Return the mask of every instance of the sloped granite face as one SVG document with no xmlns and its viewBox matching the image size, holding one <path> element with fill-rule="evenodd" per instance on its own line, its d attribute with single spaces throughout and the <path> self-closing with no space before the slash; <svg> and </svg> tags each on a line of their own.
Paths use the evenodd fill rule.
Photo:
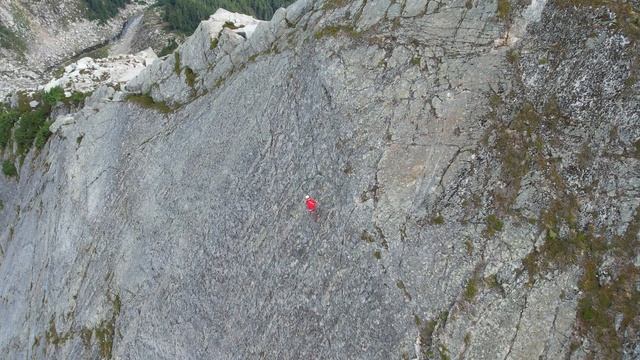
<svg viewBox="0 0 640 360">
<path fill-rule="evenodd" d="M 249 38 L 224 30 L 214 47 L 225 54 L 217 57 L 204 37 L 206 24 L 177 52 L 197 76 L 192 89 L 182 68 L 174 75 L 176 56 L 154 63 L 127 85 L 128 91 L 146 93 L 173 106 L 167 114 L 125 99 L 124 93 L 104 87 L 96 91 L 73 120 L 63 122 L 42 152 L 27 155 L 18 180 L 1 178 L 0 193 L 4 206 L 0 218 L 0 358 L 212 358 L 467 359 L 580 358 L 610 354 L 585 327 L 584 300 L 593 290 L 584 286 L 594 248 L 551 253 L 547 245 L 590 227 L 613 244 L 620 235 L 637 244 L 638 218 L 638 84 L 629 80 L 637 71 L 637 45 L 623 33 L 598 24 L 598 13 L 534 1 L 530 7 L 513 7 L 512 28 L 496 16 L 496 3 L 474 1 L 381 3 L 300 1 L 277 13 L 272 22 L 259 23 Z M 638 246 L 622 251 L 605 251 L 600 271 L 603 283 L 621 281 L 621 268 L 633 275 Z M 633 359 L 636 348 L 637 317 L 614 324 L 620 358 Z M 311 193 L 321 204 L 317 223 L 304 209 L 303 196 Z"/>
</svg>

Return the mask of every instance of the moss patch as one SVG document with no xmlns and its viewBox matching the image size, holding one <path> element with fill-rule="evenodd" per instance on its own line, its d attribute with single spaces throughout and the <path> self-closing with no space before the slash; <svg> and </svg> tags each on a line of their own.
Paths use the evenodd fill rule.
<svg viewBox="0 0 640 360">
<path fill-rule="evenodd" d="M 597 345 L 596 351 L 605 358 L 619 358 L 622 351 L 622 340 L 618 334 L 625 334 L 628 328 L 636 329 L 640 327 L 640 293 L 637 288 L 637 284 L 640 279 L 640 269 L 634 266 L 635 250 L 640 244 L 637 235 L 640 230 L 640 210 L 637 209 L 634 218 L 628 227 L 624 235 L 613 237 L 607 247 L 590 248 L 583 260 L 583 274 L 578 286 L 584 294 L 578 302 L 577 317 L 578 328 L 582 335 L 594 339 Z M 608 283 L 603 285 L 598 281 L 597 274 L 605 252 L 609 252 L 615 256 L 618 276 Z M 616 316 L 623 315 L 619 330 L 616 329 Z M 603 238 L 595 241 L 604 243 Z"/>
<path fill-rule="evenodd" d="M 509 19 L 510 15 L 511 6 L 510 5 L 509 0 L 498 0 L 496 12 L 499 19 L 505 21 Z"/>
<path fill-rule="evenodd" d="M 175 74 L 179 76 L 181 73 L 181 62 L 180 53 L 176 51 L 175 53 L 174 51 L 174 70 Z"/>
<path fill-rule="evenodd" d="M 189 87 L 194 88 L 195 86 L 195 82 L 197 77 L 196 75 L 191 68 L 187 67 L 184 68 L 185 80 L 186 83 Z"/>
<path fill-rule="evenodd" d="M 361 36 L 361 35 L 353 26 L 349 25 L 331 25 L 333 26 L 328 26 L 320 30 L 314 34 L 314 39 L 321 39 L 327 37 L 335 37 L 340 34 L 353 38 L 357 38 Z"/>
<path fill-rule="evenodd" d="M 116 294 L 112 301 L 112 317 L 108 320 L 103 320 L 95 330 L 95 338 L 98 343 L 101 357 L 104 359 L 112 359 L 113 342 L 115 334 L 115 324 L 121 310 L 121 301 L 119 295 Z"/>
<path fill-rule="evenodd" d="M 352 1 L 350 0 L 326 0 L 322 8 L 324 10 L 329 10 L 343 7 L 350 3 Z"/>
<path fill-rule="evenodd" d="M 498 232 L 502 231 L 503 227 L 503 222 L 494 214 L 492 214 L 486 217 L 486 228 L 485 232 L 487 236 L 491 237 L 493 236 Z"/>
<path fill-rule="evenodd" d="M 66 333 L 58 333 L 55 322 L 54 316 L 51 317 L 48 331 L 45 334 L 45 338 L 48 343 L 53 345 L 57 347 L 58 346 L 63 344 L 67 341 L 72 338 L 72 332 L 70 331 Z"/>
<path fill-rule="evenodd" d="M 465 285 L 464 296 L 465 300 L 469 301 L 469 302 L 473 301 L 478 293 L 478 280 L 474 277 L 468 281 L 468 282 L 466 286 Z"/>
<path fill-rule="evenodd" d="M 151 109 L 155 110 L 164 114 L 167 114 L 173 111 L 165 102 L 156 102 L 150 95 L 144 94 L 139 95 L 131 94 L 126 97 L 127 100 L 132 102 L 144 108 Z"/>
<path fill-rule="evenodd" d="M 211 38 L 210 45 L 210 50 L 211 50 L 215 49 L 218 45 L 219 41 L 218 38 L 213 38 L 212 40 Z"/>
<path fill-rule="evenodd" d="M 435 331 L 439 325 L 445 324 L 448 318 L 448 312 L 442 312 L 434 318 L 426 321 L 422 321 L 417 315 L 414 315 L 415 324 L 419 329 L 419 334 L 421 346 L 421 351 L 424 358 L 433 358 L 433 335 Z"/>
<path fill-rule="evenodd" d="M 615 25 L 617 29 L 621 31 L 633 41 L 637 41 L 640 40 L 640 13 L 636 10 L 631 2 L 611 0 L 568 0 L 559 2 L 558 5 L 567 7 L 571 6 L 582 7 L 592 7 L 596 8 L 601 7 L 605 7 L 614 13 L 615 13 Z"/>
<path fill-rule="evenodd" d="M 362 230 L 360 237 L 360 239 L 369 243 L 371 243 L 375 242 L 375 239 L 373 235 L 371 234 L 366 230 Z"/>
</svg>

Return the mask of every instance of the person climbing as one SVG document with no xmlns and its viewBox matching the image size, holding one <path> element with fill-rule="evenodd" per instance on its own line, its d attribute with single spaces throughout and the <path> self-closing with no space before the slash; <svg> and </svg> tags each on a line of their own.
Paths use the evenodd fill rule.
<svg viewBox="0 0 640 360">
<path fill-rule="evenodd" d="M 318 215 L 317 208 L 318 204 L 316 200 L 308 195 L 305 195 L 305 201 L 306 207 L 310 214 L 314 215 L 314 220 L 317 221 L 318 219 Z"/>
</svg>

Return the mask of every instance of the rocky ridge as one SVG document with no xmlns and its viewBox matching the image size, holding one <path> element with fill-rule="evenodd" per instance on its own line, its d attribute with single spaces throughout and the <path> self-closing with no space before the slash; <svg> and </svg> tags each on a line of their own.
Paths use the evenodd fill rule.
<svg viewBox="0 0 640 360">
<path fill-rule="evenodd" d="M 517 2 L 451 1 L 302 1 L 278 11 L 271 22 L 256 22 L 255 31 L 238 34 L 251 19 L 214 18 L 206 22 L 173 55 L 146 68 L 123 89 L 100 87 L 87 101 L 85 107 L 60 127 L 42 151 L 28 153 L 17 177 L 0 180 L 2 202 L 0 251 L 0 316 L 0 353 L 8 357 L 53 358 L 419 358 L 519 359 L 524 358 L 636 358 L 640 355 L 638 266 L 640 146 L 637 70 L 638 40 L 632 20 L 638 4 L 591 7 L 548 1 Z M 301 197 L 308 192 L 320 200 L 320 221 L 316 223 L 304 213 Z"/>
</svg>

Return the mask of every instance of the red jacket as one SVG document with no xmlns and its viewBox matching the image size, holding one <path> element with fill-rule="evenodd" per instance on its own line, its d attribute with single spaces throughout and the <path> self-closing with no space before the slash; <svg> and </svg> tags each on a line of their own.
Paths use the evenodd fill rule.
<svg viewBox="0 0 640 360">
<path fill-rule="evenodd" d="M 312 212 L 316 210 L 317 206 L 317 201 L 314 199 L 310 197 L 307 199 L 306 200 L 306 206 L 308 210 Z"/>
</svg>

